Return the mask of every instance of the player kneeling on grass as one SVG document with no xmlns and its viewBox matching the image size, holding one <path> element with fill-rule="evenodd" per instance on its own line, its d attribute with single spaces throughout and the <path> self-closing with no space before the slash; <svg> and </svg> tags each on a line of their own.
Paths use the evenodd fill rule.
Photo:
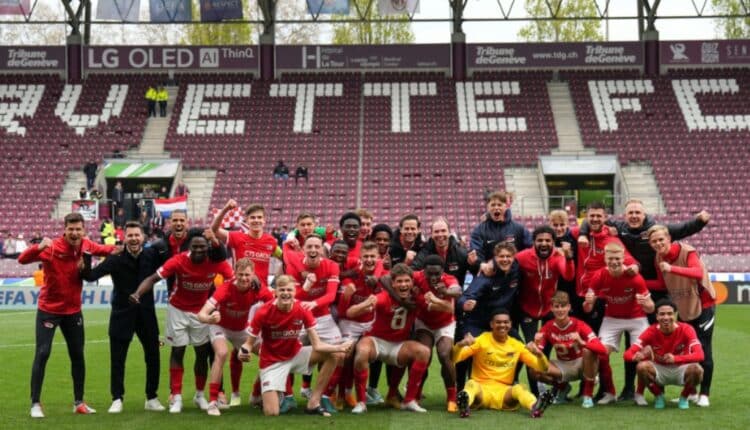
<svg viewBox="0 0 750 430">
<path fill-rule="evenodd" d="M 556 403 L 563 403 L 567 401 L 567 394 L 570 390 L 570 381 L 583 379 L 583 407 L 588 408 L 593 407 L 592 395 L 598 368 L 598 355 L 607 355 L 607 350 L 590 327 L 582 321 L 569 316 L 571 308 L 568 294 L 563 291 L 557 291 L 551 298 L 553 319 L 547 322 L 535 337 L 535 341 L 528 344 L 527 348 L 535 354 L 544 349 L 546 345 L 552 345 L 555 350 L 556 359 L 551 361 L 546 372 L 532 371 L 534 379 L 553 385 L 557 394 Z"/>
<path fill-rule="evenodd" d="M 322 364 L 318 376 L 317 382 L 308 400 L 305 413 L 331 416 L 320 404 L 322 394 L 328 383 L 333 371 L 352 347 L 351 341 L 336 345 L 331 345 L 321 341 L 315 329 L 316 321 L 311 312 L 294 299 L 295 293 L 295 280 L 283 274 L 276 279 L 275 300 L 264 305 L 257 311 L 250 324 L 248 337 L 240 349 L 239 357 L 241 361 L 250 361 L 250 350 L 259 336 L 262 340 L 259 356 L 260 376 L 264 416 L 279 416 L 280 401 L 286 390 L 286 382 L 290 373 L 309 374 L 315 365 Z M 299 339 L 300 333 L 305 329 L 311 345 L 303 347 Z"/>
<path fill-rule="evenodd" d="M 553 396 L 550 391 L 543 393 L 538 400 L 525 386 L 514 383 L 515 370 L 519 360 L 531 368 L 539 372 L 547 372 L 549 365 L 548 360 L 540 350 L 530 351 L 519 341 L 510 337 L 511 319 L 508 311 L 504 309 L 494 310 L 490 325 L 491 330 L 475 338 L 469 333 L 453 347 L 453 361 L 457 363 L 473 356 L 471 378 L 467 382 L 464 389 L 458 393 L 457 399 L 460 417 L 465 418 L 469 416 L 471 407 L 501 410 L 516 410 L 519 405 L 531 411 L 531 418 L 539 418 L 552 402 Z"/>
<path fill-rule="evenodd" d="M 393 404 L 399 396 L 398 387 L 405 366 L 409 366 L 409 377 L 404 398 L 400 405 L 401 409 L 416 412 L 427 412 L 417 403 L 417 394 L 427 367 L 431 349 L 415 341 L 408 340 L 416 317 L 416 308 L 414 295 L 418 294 L 413 287 L 412 270 L 406 265 L 402 263 L 394 266 L 390 273 L 391 285 L 396 297 L 392 297 L 387 290 L 376 294 L 375 317 L 372 328 L 357 344 L 354 362 L 354 378 L 358 402 L 351 412 L 358 414 L 366 413 L 366 387 L 369 364 L 377 360 L 396 367 L 390 376 L 387 403 Z"/>
<path fill-rule="evenodd" d="M 273 299 L 273 294 L 256 279 L 254 271 L 254 263 L 248 258 L 242 258 L 235 263 L 235 279 L 222 284 L 205 304 L 198 314 L 198 320 L 206 324 L 211 324 L 209 328 L 209 335 L 215 356 L 210 373 L 208 415 L 220 416 L 220 409 L 226 409 L 230 405 L 218 403 L 218 398 L 224 364 L 228 354 L 227 342 L 231 343 L 237 352 L 248 338 L 247 327 L 250 309 L 256 302 L 267 302 Z M 232 374 L 232 397 L 239 397 L 239 378 Z"/>
<path fill-rule="evenodd" d="M 664 298 L 656 304 L 656 316 L 657 322 L 642 333 L 638 339 L 624 354 L 625 361 L 637 361 L 637 374 L 641 382 L 647 385 L 655 396 L 654 406 L 657 410 L 665 408 L 664 391 L 664 385 L 673 385 L 684 386 L 678 401 L 678 408 L 683 409 L 689 409 L 688 395 L 694 391 L 696 386 L 702 382 L 703 374 L 703 369 L 699 363 L 704 360 L 704 353 L 695 331 L 690 324 L 676 321 L 675 316 L 677 309 L 676 304 Z"/>
</svg>

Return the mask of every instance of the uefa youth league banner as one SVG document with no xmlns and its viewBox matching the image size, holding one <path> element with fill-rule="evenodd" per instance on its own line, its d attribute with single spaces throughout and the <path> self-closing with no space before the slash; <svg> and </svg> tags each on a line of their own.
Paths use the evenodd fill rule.
<svg viewBox="0 0 750 430">
<path fill-rule="evenodd" d="M 171 69 L 176 70 L 230 69 L 257 72 L 259 64 L 257 46 L 94 46 L 84 48 L 84 66 L 88 71 L 103 70 L 133 70 L 131 69 L 162 71 Z"/>
<path fill-rule="evenodd" d="M 64 70 L 66 62 L 65 51 L 65 46 L 0 46 L 0 70 Z"/>
<path fill-rule="evenodd" d="M 580 43 L 493 43 L 467 44 L 467 66 L 471 69 L 528 68 L 551 67 L 574 67 L 578 66 L 593 67 L 621 67 L 626 66 L 639 67 L 643 65 L 644 53 L 643 44 L 639 42 L 584 42 Z"/>
<path fill-rule="evenodd" d="M 321 14 L 325 15 L 332 14 L 349 15 L 350 10 L 349 7 L 349 0 L 307 0 L 308 11 L 312 16 L 316 17 Z"/>
<path fill-rule="evenodd" d="M 40 287 L 34 287 L 33 278 L 11 278 L 0 280 L 0 311 L 7 310 L 29 310 L 37 308 L 40 291 Z M 105 309 L 111 307 L 113 282 L 110 277 L 106 276 L 94 283 L 84 282 L 81 295 L 83 309 Z M 162 308 L 167 306 L 169 297 L 166 287 L 166 282 L 160 281 L 153 287 L 155 307 Z"/>
<path fill-rule="evenodd" d="M 21 15 L 28 16 L 30 13 L 30 0 L 0 0 L 0 15 Z"/>
<path fill-rule="evenodd" d="M 220 22 L 226 20 L 239 19 L 243 19 L 242 0 L 200 0 L 200 5 L 201 21 L 206 22 Z"/>
<path fill-rule="evenodd" d="M 280 70 L 357 70 L 380 69 L 450 69 L 451 52 L 449 44 L 416 44 L 412 45 L 276 45 L 276 67 Z"/>
<path fill-rule="evenodd" d="M 659 45 L 660 49 L 660 63 L 663 65 L 702 65 L 707 64 L 711 65 L 718 64 L 750 64 L 750 40 L 722 40 L 700 41 L 661 41 Z"/>
<path fill-rule="evenodd" d="M 139 22 L 139 18 L 140 0 L 101 0 L 97 1 L 96 19 L 101 20 L 113 20 L 127 22 Z"/>
<path fill-rule="evenodd" d="M 150 16 L 151 22 L 161 22 L 165 23 L 191 21 L 192 19 L 192 2 L 189 0 L 149 0 Z"/>
</svg>

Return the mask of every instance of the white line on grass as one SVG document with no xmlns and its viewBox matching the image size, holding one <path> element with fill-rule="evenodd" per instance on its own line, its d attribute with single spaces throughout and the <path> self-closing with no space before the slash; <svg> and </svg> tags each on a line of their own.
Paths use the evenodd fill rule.
<svg viewBox="0 0 750 430">
<path fill-rule="evenodd" d="M 14 348 L 19 347 L 33 347 L 37 345 L 34 343 L 28 343 L 24 344 L 0 344 L 0 349 Z M 84 344 L 98 344 L 105 343 L 109 342 L 109 339 L 96 339 L 94 340 L 86 340 Z M 59 342 L 53 342 L 53 345 L 65 345 L 64 341 Z"/>
</svg>

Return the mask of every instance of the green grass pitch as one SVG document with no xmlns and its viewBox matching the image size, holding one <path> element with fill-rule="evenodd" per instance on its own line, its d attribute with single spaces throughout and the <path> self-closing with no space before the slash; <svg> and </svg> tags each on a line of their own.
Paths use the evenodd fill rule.
<svg viewBox="0 0 750 430">
<path fill-rule="evenodd" d="M 710 408 L 702 409 L 693 405 L 688 411 L 679 411 L 674 404 L 668 404 L 666 411 L 657 411 L 650 407 L 638 407 L 629 402 L 583 410 L 578 399 L 567 405 L 552 405 L 541 420 L 531 420 L 525 411 L 512 412 L 478 411 L 465 421 L 444 411 L 444 394 L 437 361 L 433 363 L 425 390 L 424 406 L 430 411 L 424 415 L 373 407 L 363 416 L 354 416 L 346 410 L 330 418 L 306 416 L 302 411 L 303 403 L 289 415 L 275 418 L 264 418 L 259 409 L 250 408 L 246 402 L 257 367 L 257 358 L 245 368 L 242 383 L 243 406 L 223 412 L 221 417 L 210 417 L 192 405 L 193 383 L 191 368 L 194 356 L 191 351 L 186 354 L 186 373 L 184 386 L 185 408 L 182 414 L 152 413 L 143 411 L 144 369 L 142 349 L 136 339 L 131 346 L 127 365 L 125 409 L 121 415 L 109 415 L 106 411 L 111 401 L 109 393 L 109 355 L 107 333 L 109 310 L 85 310 L 87 376 L 85 399 L 99 412 L 93 416 L 77 416 L 72 413 L 72 385 L 67 354 L 62 336 L 58 331 L 47 368 L 42 397 L 46 418 L 40 421 L 29 418 L 29 383 L 34 341 L 34 311 L 0 311 L 0 354 L 4 368 L 0 373 L 1 412 L 0 429 L 52 428 L 57 429 L 137 429 L 154 428 L 159 430 L 197 428 L 305 429 L 314 428 L 363 430 L 368 429 L 438 429 L 459 428 L 482 429 L 517 428 L 595 429 L 638 428 L 661 429 L 750 429 L 750 391 L 748 387 L 750 371 L 750 307 L 741 305 L 723 305 L 718 308 L 714 340 L 715 370 Z M 168 394 L 168 347 L 163 347 L 160 398 L 166 406 Z M 622 377 L 622 360 L 613 354 L 614 376 L 619 388 Z M 677 387 L 668 387 L 667 398 L 677 396 Z M 386 385 L 381 381 L 381 392 Z M 165 314 L 160 312 L 160 322 Z"/>
</svg>

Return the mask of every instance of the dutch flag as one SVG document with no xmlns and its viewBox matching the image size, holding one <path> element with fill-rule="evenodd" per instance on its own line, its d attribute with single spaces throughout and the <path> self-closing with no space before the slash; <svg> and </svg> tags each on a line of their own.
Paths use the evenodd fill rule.
<svg viewBox="0 0 750 430">
<path fill-rule="evenodd" d="M 156 212 L 161 212 L 163 217 L 169 217 L 172 211 L 177 210 L 183 210 L 187 211 L 187 196 L 182 196 L 178 197 L 164 199 L 154 199 L 154 208 Z"/>
</svg>

